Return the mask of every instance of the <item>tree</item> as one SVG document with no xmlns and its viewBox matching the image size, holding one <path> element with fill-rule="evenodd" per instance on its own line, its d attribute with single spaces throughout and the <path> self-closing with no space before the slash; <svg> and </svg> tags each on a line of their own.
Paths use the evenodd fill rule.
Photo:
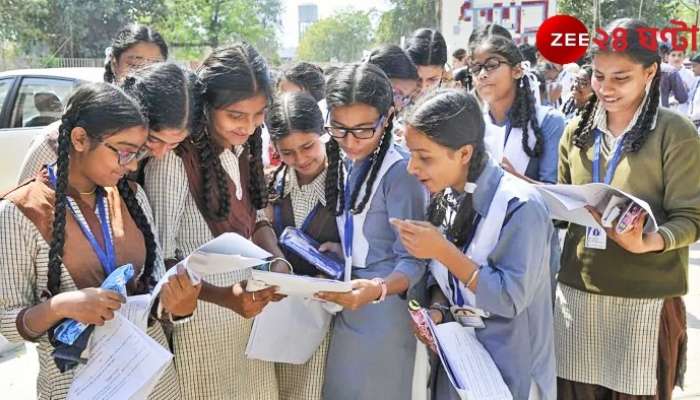
<svg viewBox="0 0 700 400">
<path fill-rule="evenodd" d="M 199 57 L 205 48 L 212 48 L 239 40 L 245 40 L 254 46 L 264 55 L 269 58 L 276 58 L 279 45 L 277 31 L 280 24 L 281 8 L 281 0 L 164 0 L 166 12 L 151 21 L 170 42 L 173 47 L 181 49 L 179 55 L 189 58 Z"/>
<path fill-rule="evenodd" d="M 383 14 L 377 32 L 375 43 L 382 44 L 399 44 L 402 36 L 409 36 L 418 28 L 428 28 L 439 29 L 439 1 L 435 0 L 390 0 L 394 7 Z"/>
<path fill-rule="evenodd" d="M 596 24 L 599 28 L 618 18 L 640 18 L 651 26 L 662 28 L 670 25 L 670 19 L 678 19 L 682 3 L 687 6 L 693 3 L 698 4 L 696 0 L 672 0 L 668 1 L 650 0 L 598 0 L 600 20 L 595 21 L 595 0 L 558 0 L 558 12 L 575 16 L 579 19 L 591 30 Z"/>
<path fill-rule="evenodd" d="M 297 55 L 299 59 L 308 61 L 323 62 L 335 61 L 350 62 L 360 60 L 363 51 L 369 48 L 372 40 L 370 19 L 367 13 L 362 11 L 343 11 L 330 17 L 319 20 L 306 29 L 302 37 L 298 48 Z"/>
<path fill-rule="evenodd" d="M 3 11 L 0 17 L 0 32 L 5 39 L 17 43 L 25 53 L 36 52 L 61 57 L 103 57 L 105 48 L 109 46 L 115 33 L 123 26 L 137 19 L 159 10 L 159 0 L 95 0 L 91 1 L 67 0 L 0 0 L 0 7 Z"/>
</svg>

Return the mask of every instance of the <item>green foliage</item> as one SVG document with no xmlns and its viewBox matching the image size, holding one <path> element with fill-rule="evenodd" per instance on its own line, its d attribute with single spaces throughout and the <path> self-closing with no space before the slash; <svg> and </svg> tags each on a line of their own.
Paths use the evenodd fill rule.
<svg viewBox="0 0 700 400">
<path fill-rule="evenodd" d="M 409 37 L 417 28 L 438 28 L 439 24 L 438 11 L 439 1 L 435 0 L 390 0 L 394 7 L 382 15 L 375 41 L 378 44 L 399 43 L 402 36 Z"/>
<path fill-rule="evenodd" d="M 331 17 L 319 20 L 306 29 L 301 39 L 297 53 L 298 58 L 302 60 L 320 62 L 338 61 L 343 62 L 350 62 L 359 60 L 362 56 L 362 52 L 370 47 L 372 40 L 372 36 L 370 20 L 367 13 L 362 11 L 343 11 Z"/>
</svg>

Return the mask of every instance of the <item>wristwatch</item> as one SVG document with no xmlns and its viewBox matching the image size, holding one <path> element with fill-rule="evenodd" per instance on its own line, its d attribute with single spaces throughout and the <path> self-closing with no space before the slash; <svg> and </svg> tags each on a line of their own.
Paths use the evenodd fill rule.
<svg viewBox="0 0 700 400">
<path fill-rule="evenodd" d="M 386 297 L 388 289 L 385 280 L 382 278 L 376 277 L 371 280 L 379 284 L 381 289 L 381 293 L 380 297 L 372 302 L 372 304 L 376 304 L 380 303 L 384 301 Z"/>
</svg>

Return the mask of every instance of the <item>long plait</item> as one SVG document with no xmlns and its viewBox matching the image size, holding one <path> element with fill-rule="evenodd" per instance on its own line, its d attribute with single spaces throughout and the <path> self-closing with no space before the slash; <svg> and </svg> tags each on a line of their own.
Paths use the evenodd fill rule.
<svg viewBox="0 0 700 400">
<path fill-rule="evenodd" d="M 430 223 L 436 227 L 440 227 L 443 223 L 446 215 L 448 203 L 446 199 L 446 195 L 445 190 L 443 190 L 431 196 L 431 200 L 428 207 L 427 212 L 427 218 Z"/>
<path fill-rule="evenodd" d="M 644 105 L 639 119 L 628 133 L 626 133 L 622 143 L 624 152 L 636 153 L 641 148 L 648 137 L 651 133 L 653 124 L 658 110 L 660 93 L 660 88 L 661 66 L 657 64 L 657 70 L 650 87 L 650 90 Z"/>
<path fill-rule="evenodd" d="M 326 144 L 326 150 L 328 161 L 325 188 L 326 207 L 331 208 L 336 216 L 342 214 L 344 207 L 344 183 L 343 170 L 340 159 L 340 149 L 335 139 L 330 138 Z"/>
<path fill-rule="evenodd" d="M 218 194 L 218 209 L 208 208 L 207 212 L 212 219 L 221 220 L 225 219 L 228 215 L 230 208 L 228 193 L 227 176 L 210 140 L 206 129 L 202 129 L 193 143 L 200 154 L 203 190 L 204 203 L 209 205 L 213 204 L 213 198 L 214 194 Z M 213 189 L 216 184 L 216 190 Z"/>
<path fill-rule="evenodd" d="M 150 293 L 151 289 L 155 286 L 156 281 L 153 275 L 157 248 L 155 238 L 150 224 L 126 178 L 122 178 L 117 185 L 121 198 L 123 199 L 132 218 L 141 232 L 144 238 L 146 250 L 146 257 L 142 272 L 137 283 L 137 294 L 145 294 Z"/>
<path fill-rule="evenodd" d="M 598 102 L 598 98 L 593 93 L 590 97 L 584 107 L 578 124 L 572 135 L 573 144 L 580 149 L 584 149 L 593 142 L 593 125 L 594 115 Z"/>
<path fill-rule="evenodd" d="M 473 193 L 466 193 L 460 205 L 456 215 L 452 223 L 448 228 L 448 237 L 452 238 L 453 244 L 460 248 L 465 245 L 474 220 L 475 211 L 473 204 Z M 475 148 L 474 154 L 470 160 L 468 173 L 467 182 L 475 182 L 478 178 L 483 170 L 485 162 L 485 150 L 482 143 Z"/>
<path fill-rule="evenodd" d="M 517 81 L 515 102 L 509 114 L 513 127 L 521 128 L 523 132 L 522 137 L 522 143 L 523 149 L 528 156 L 532 158 L 538 157 L 542 154 L 544 145 L 544 140 L 542 132 L 537 119 L 536 101 L 531 90 L 528 76 L 524 76 Z M 529 129 L 531 125 L 536 139 L 533 148 L 529 148 Z"/>
<path fill-rule="evenodd" d="M 573 96 L 568 98 L 566 102 L 562 105 L 562 109 L 561 110 L 564 115 L 568 115 L 575 111 L 576 106 L 575 105 L 575 101 Z"/>
<path fill-rule="evenodd" d="M 280 199 L 284 196 L 285 184 L 286 176 L 288 168 L 286 164 L 281 163 L 277 169 L 273 172 L 272 177 L 268 185 L 268 192 L 269 200 L 274 202 Z M 279 179 L 281 179 L 281 187 L 279 191 L 277 189 L 277 183 Z M 282 175 L 280 178 L 280 173 Z"/>
<path fill-rule="evenodd" d="M 249 161 L 250 165 L 249 192 L 252 204 L 258 210 L 267 207 L 268 192 L 264 174 L 264 167 L 262 157 L 263 146 L 262 141 L 262 128 L 258 127 L 253 134 L 248 140 L 247 144 L 249 147 L 250 157 Z"/>
<path fill-rule="evenodd" d="M 65 240 L 66 212 L 68 201 L 67 196 L 69 160 L 71 144 L 70 136 L 71 132 L 75 125 L 74 121 L 64 118 L 59 128 L 59 132 L 57 153 L 56 174 L 55 197 L 54 216 L 52 228 L 52 235 L 49 253 L 48 274 L 47 291 L 42 297 L 49 298 L 59 293 L 60 288 L 60 280 L 63 251 Z"/>
<path fill-rule="evenodd" d="M 355 206 L 358 195 L 363 182 L 365 182 L 365 177 L 360 177 L 359 182 L 352 194 L 351 205 L 353 205 L 352 210 L 353 215 L 361 213 L 369 200 L 373 186 L 386 154 L 390 148 L 393 128 L 393 115 L 391 116 L 385 129 L 381 142 L 373 156 L 371 167 L 366 180 L 365 191 L 363 198 L 359 205 Z"/>
</svg>

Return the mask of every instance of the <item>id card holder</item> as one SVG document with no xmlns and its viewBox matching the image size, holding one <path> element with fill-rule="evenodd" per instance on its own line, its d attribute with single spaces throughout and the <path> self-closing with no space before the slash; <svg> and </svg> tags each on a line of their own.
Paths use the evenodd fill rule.
<svg viewBox="0 0 700 400">
<path fill-rule="evenodd" d="M 459 324 L 465 327 L 484 328 L 485 324 L 482 317 L 485 317 L 484 313 L 480 310 L 473 307 L 465 306 L 460 307 L 458 306 L 452 306 L 450 310 L 453 317 Z"/>
<path fill-rule="evenodd" d="M 585 247 L 591 249 L 606 250 L 607 235 L 604 229 L 592 227 L 587 227 L 586 230 Z"/>
</svg>

